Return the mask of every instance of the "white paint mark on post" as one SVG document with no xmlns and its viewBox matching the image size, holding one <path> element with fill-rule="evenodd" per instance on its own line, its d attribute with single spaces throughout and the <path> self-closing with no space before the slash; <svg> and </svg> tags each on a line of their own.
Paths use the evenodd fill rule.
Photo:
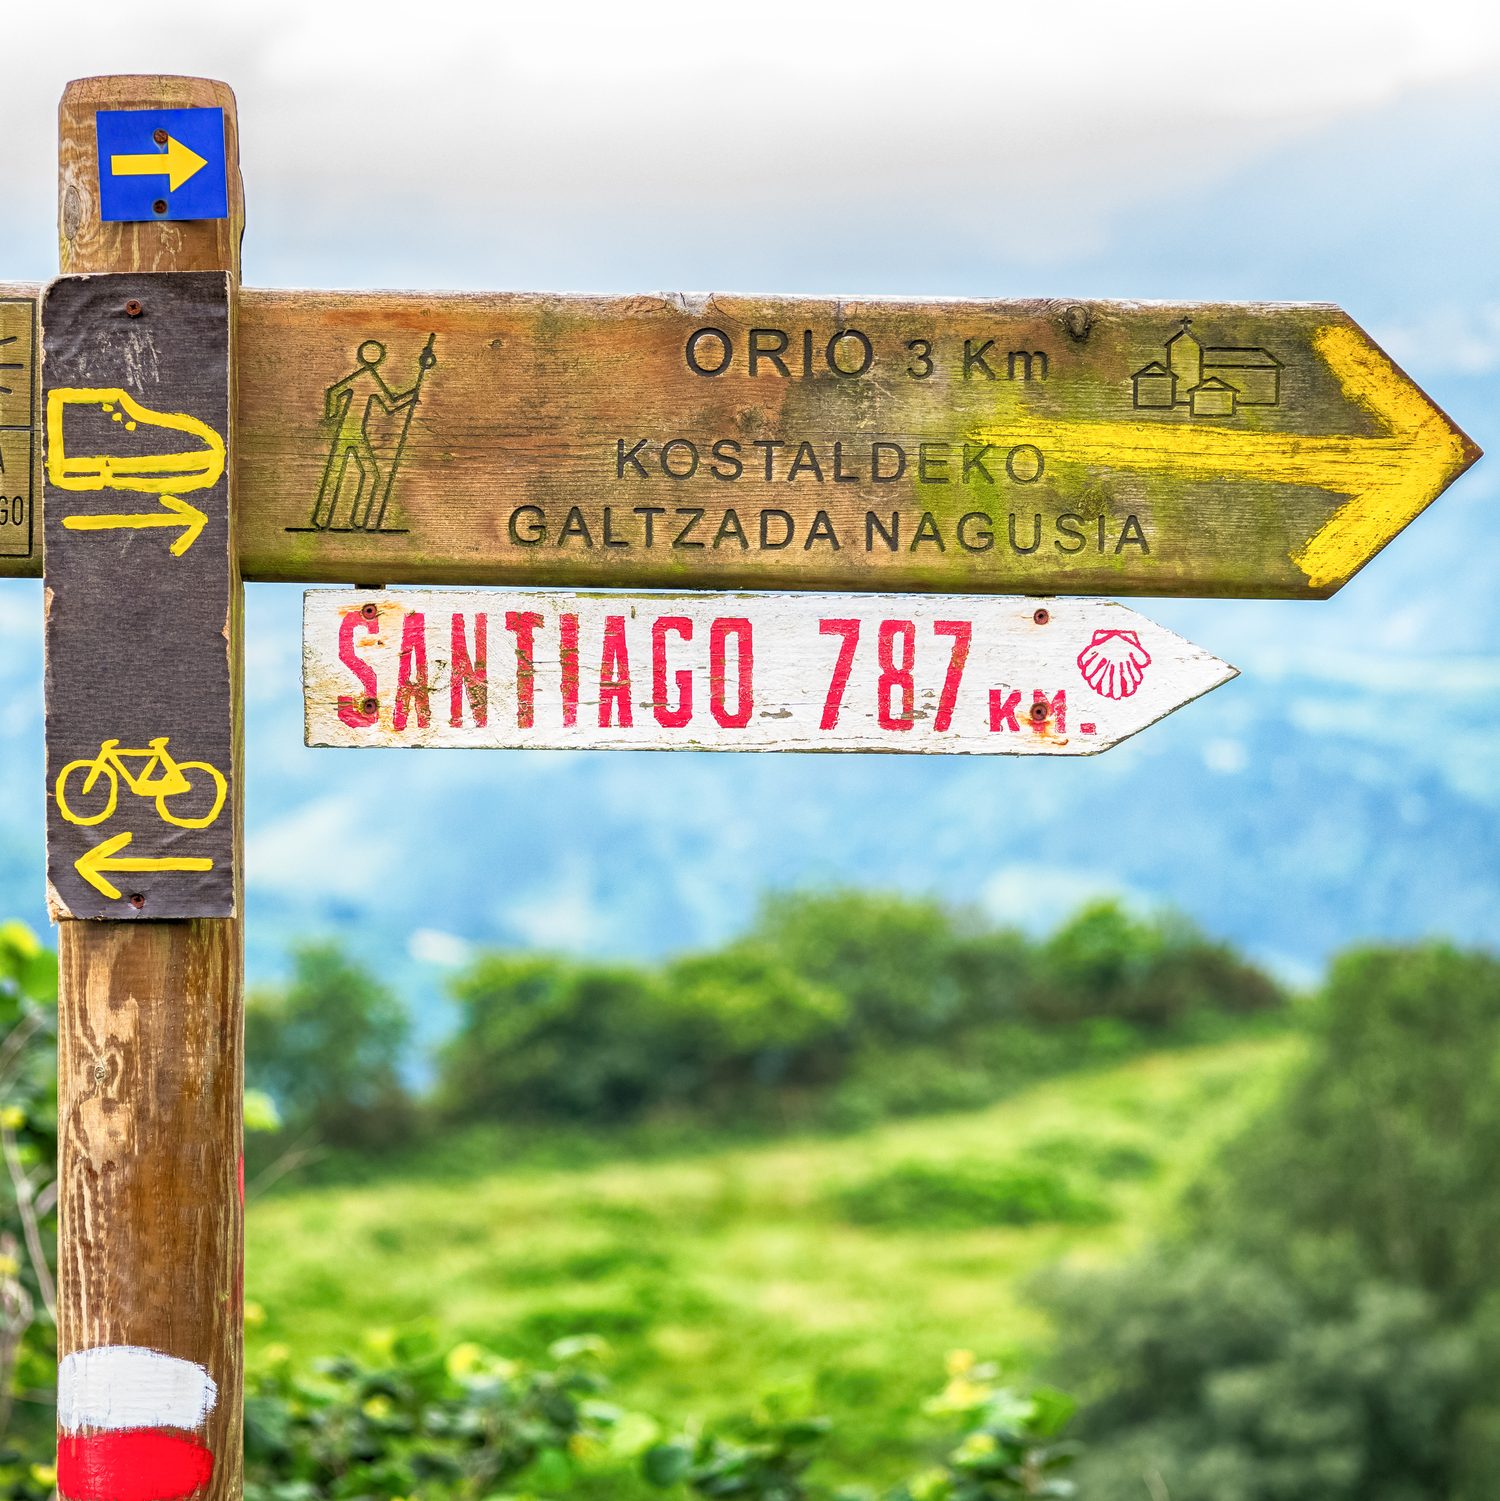
<svg viewBox="0 0 1500 1501">
<path fill-rule="evenodd" d="M 128 1346 L 103 1346 L 72 1352 L 59 1362 L 58 1389 L 58 1423 L 67 1434 L 87 1429 L 113 1431 L 161 1427 L 191 1430 L 200 1426 L 217 1403 L 217 1386 L 206 1370 L 196 1363 L 147 1348 Z"/>
<path fill-rule="evenodd" d="M 1233 667 L 1121 605 L 1093 600 L 892 595 L 665 593 L 603 594 L 496 589 L 480 591 L 307 591 L 304 606 L 304 679 L 307 743 L 317 746 L 878 751 L 981 754 L 1089 754 L 1108 748 L 1236 675 Z"/>
</svg>

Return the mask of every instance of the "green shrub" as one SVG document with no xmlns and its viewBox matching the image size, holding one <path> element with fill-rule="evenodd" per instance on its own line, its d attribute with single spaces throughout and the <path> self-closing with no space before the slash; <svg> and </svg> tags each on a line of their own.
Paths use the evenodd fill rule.
<svg viewBox="0 0 1500 1501">
<path fill-rule="evenodd" d="M 24 1454 L 38 1456 L 52 1443 L 56 1352 L 54 1266 L 57 1223 L 55 1177 L 57 1142 L 56 1015 L 57 959 L 24 924 L 0 923 L 0 1154 L 5 1159 L 0 1169 L 0 1493 L 22 1497 L 35 1482 Z"/>
<path fill-rule="evenodd" d="M 1058 1167 L 1089 1175 L 1102 1182 L 1137 1180 L 1153 1177 L 1160 1171 L 1161 1163 L 1157 1156 L 1146 1148 L 1137 1144 L 1096 1137 L 1074 1136 L 1048 1137 L 1029 1144 L 1027 1150 L 1029 1158 Z"/>
<path fill-rule="evenodd" d="M 1224 945 L 1207 941 L 1189 921 L 1169 913 L 1139 919 L 1114 900 L 1087 905 L 1045 941 L 1022 1005 L 1026 1014 L 1046 1024 L 1104 1018 L 1158 1030 L 1207 1009 L 1247 1015 L 1276 1007 L 1283 997 L 1271 980 Z"/>
<path fill-rule="evenodd" d="M 465 1118 L 562 1119 L 609 1123 L 633 1117 L 670 1087 L 670 1062 L 657 1054 L 652 1016 L 659 984 L 655 977 L 630 967 L 581 964 L 550 957 L 485 954 L 457 976 L 451 989 L 460 1009 L 459 1027 L 440 1052 L 439 1101 L 449 1115 Z"/>
<path fill-rule="evenodd" d="M 605 1402 L 596 1341 L 574 1339 L 553 1346 L 550 1366 L 530 1367 L 466 1343 L 445 1351 L 424 1335 L 409 1334 L 374 1342 L 374 1357 L 328 1359 L 304 1374 L 277 1360 L 248 1376 L 245 1406 L 245 1501 L 319 1501 L 326 1498 L 420 1497 L 424 1501 L 485 1501 L 516 1480 L 549 1493 L 566 1492 L 588 1460 L 628 1459 L 656 1433 Z"/>
<path fill-rule="evenodd" d="M 1171 1029 L 1185 1038 L 1209 1016 L 1239 1016 L 1276 1005 L 1280 993 L 1261 973 L 1174 918 L 1136 919 L 1110 903 L 1088 908 L 1042 944 L 935 903 L 877 893 L 781 893 L 766 900 L 749 935 L 716 951 L 682 957 L 658 969 L 499 953 L 481 955 L 452 983 L 461 1025 L 440 1054 L 438 1102 L 449 1118 L 613 1125 L 648 1117 L 732 1123 L 766 1121 L 849 1128 L 892 1115 L 980 1106 L 1045 1074 L 1127 1056 Z"/>
<path fill-rule="evenodd" d="M 842 1214 L 856 1224 L 919 1231 L 934 1229 L 958 1230 L 1044 1223 L 1082 1224 L 1101 1223 L 1111 1218 L 1110 1207 L 1097 1197 L 1079 1191 L 1060 1171 L 1045 1165 L 1018 1165 L 972 1161 L 937 1164 L 912 1160 L 874 1174 L 844 1190 L 838 1201 Z"/>
<path fill-rule="evenodd" d="M 954 966 L 955 917 L 938 902 L 856 891 L 778 893 L 764 900 L 750 940 L 777 955 L 789 969 L 845 998 L 852 1026 L 862 1040 L 905 1041 L 949 1033 L 965 1019 L 966 998 Z"/>
<path fill-rule="evenodd" d="M 1500 957 L 1428 943 L 1407 949 L 1363 948 L 1339 956 L 1308 1019 L 1313 1042 L 1306 1062 L 1276 1106 L 1229 1148 L 1219 1182 L 1201 1191 L 1201 1226 L 1278 1263 L 1307 1256 L 1310 1243 L 1323 1261 L 1337 1250 L 1367 1275 L 1420 1287 L 1459 1314 L 1500 1290 L 1500 1174 Z"/>
<path fill-rule="evenodd" d="M 752 944 L 738 944 L 716 952 L 686 957 L 668 966 L 657 1004 L 661 1051 L 674 1060 L 680 1076 L 697 1077 L 693 1085 L 681 1088 L 680 1098 L 698 1105 L 741 1099 L 751 1090 L 821 1083 L 837 1075 L 843 1067 L 851 1007 L 841 993 L 789 968 L 780 958 Z"/>
<path fill-rule="evenodd" d="M 289 1133 L 310 1135 L 333 1146 L 380 1147 L 402 1140 L 413 1129 L 411 1103 L 401 1083 L 400 1068 L 411 1030 L 408 1015 L 399 999 L 332 941 L 302 943 L 293 950 L 293 974 L 285 985 L 253 989 L 246 1005 L 246 1067 L 248 1082 L 270 1095 Z"/>
<path fill-rule="evenodd" d="M 937 1462 L 886 1493 L 884 1501 L 1005 1501 L 1021 1497 L 1065 1499 L 1075 1494 L 1066 1474 L 1077 1458 L 1077 1446 L 1061 1437 L 1075 1410 L 1070 1398 L 1047 1388 L 1023 1395 L 1000 1383 L 996 1367 L 976 1362 L 971 1354 L 960 1351 L 949 1358 L 949 1383 L 924 1409 L 958 1431 Z M 862 1488 L 832 1488 L 809 1475 L 831 1433 L 828 1421 L 806 1411 L 796 1396 L 765 1399 L 745 1417 L 692 1431 L 646 1450 L 642 1462 L 643 1473 L 656 1487 L 684 1489 L 705 1501 L 733 1498 L 761 1501 L 872 1501 L 872 1492 Z"/>
<path fill-rule="evenodd" d="M 1075 1376 L 1084 1405 L 1079 1429 L 1091 1453 L 1079 1472 L 1083 1493 L 1093 1501 L 1133 1501 L 1158 1493 L 1179 1501 L 1457 1501 L 1468 1468 L 1463 1435 L 1487 1367 L 1486 1337 L 1474 1328 L 1445 1321 L 1436 1301 L 1418 1290 L 1365 1282 L 1324 1297 L 1274 1270 L 1223 1247 L 1160 1252 L 1119 1268 L 1055 1282 L 1046 1302 L 1064 1339 L 1055 1370 L 1060 1379 Z"/>
<path fill-rule="evenodd" d="M 1185 1239 L 1116 1270 L 1063 1277 L 1043 1293 L 1062 1336 L 1056 1371 L 1080 1390 L 1092 1456 L 1082 1472 L 1087 1495 L 1105 1501 L 1158 1494 L 1184 1501 L 1476 1501 L 1493 1496 L 1500 1457 L 1500 1175 L 1500 962 L 1494 956 L 1426 945 L 1353 951 L 1338 958 L 1310 1014 L 1311 1047 L 1278 1099 L 1226 1148 L 1194 1193 Z"/>
</svg>

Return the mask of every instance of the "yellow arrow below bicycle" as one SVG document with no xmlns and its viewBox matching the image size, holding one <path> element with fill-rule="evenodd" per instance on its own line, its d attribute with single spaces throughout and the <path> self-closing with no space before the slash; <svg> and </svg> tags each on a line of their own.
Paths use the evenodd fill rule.
<svg viewBox="0 0 1500 1501">
<path fill-rule="evenodd" d="M 94 531 L 178 527 L 182 532 L 169 549 L 174 556 L 182 556 L 198 538 L 207 522 L 206 514 L 193 505 L 176 497 L 164 494 L 160 498 L 162 512 L 92 515 L 74 515 L 65 517 L 62 524 L 67 529 L 79 531 Z"/>
<path fill-rule="evenodd" d="M 208 858 L 182 857 L 120 857 L 117 853 L 131 844 L 134 835 L 127 832 L 103 841 L 75 861 L 75 868 L 83 879 L 109 899 L 119 899 L 122 892 L 103 875 L 104 871 L 124 873 L 168 872 L 205 872 L 213 868 L 213 861 Z"/>
</svg>

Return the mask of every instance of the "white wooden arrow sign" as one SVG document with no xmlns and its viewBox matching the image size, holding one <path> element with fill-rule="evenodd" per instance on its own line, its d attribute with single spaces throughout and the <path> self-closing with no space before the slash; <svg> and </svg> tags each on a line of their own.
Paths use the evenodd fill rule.
<svg viewBox="0 0 1500 1501">
<path fill-rule="evenodd" d="M 600 594 L 498 589 L 479 591 L 307 591 L 304 606 L 304 678 L 307 744 L 318 746 L 879 751 L 986 754 L 1090 754 L 1106 749 L 1236 675 L 1235 668 L 1121 605 L 1094 600 L 893 595 L 670 593 Z"/>
</svg>

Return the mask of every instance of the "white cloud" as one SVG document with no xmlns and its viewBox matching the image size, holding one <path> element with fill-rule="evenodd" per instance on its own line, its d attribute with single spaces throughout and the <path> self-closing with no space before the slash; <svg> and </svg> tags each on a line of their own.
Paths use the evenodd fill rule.
<svg viewBox="0 0 1500 1501">
<path fill-rule="evenodd" d="M 473 948 L 468 941 L 454 934 L 431 928 L 420 928 L 411 933 L 407 946 L 408 955 L 415 961 L 445 968 L 455 968 L 466 964 L 472 956 Z"/>
<path fill-rule="evenodd" d="M 571 859 L 558 877 L 507 906 L 500 917 L 529 947 L 574 953 L 608 949 L 612 914 L 610 902 L 599 900 L 587 863 Z"/>
<path fill-rule="evenodd" d="M 1423 379 L 1449 375 L 1482 376 L 1500 369 L 1500 301 L 1467 307 L 1447 306 L 1432 308 L 1408 322 L 1386 326 L 1377 331 L 1377 338 L 1399 362 L 1419 372 Z"/>
<path fill-rule="evenodd" d="M 985 883 L 979 905 L 996 922 L 1018 925 L 1035 933 L 1052 928 L 1088 901 L 1106 898 L 1123 899 L 1144 907 L 1144 900 L 1129 890 L 1128 883 L 1111 873 L 1103 871 L 1044 867 L 1031 864 L 1018 864 L 1001 868 Z"/>
<path fill-rule="evenodd" d="M 1203 762 L 1209 770 L 1222 775 L 1234 775 L 1244 771 L 1249 765 L 1248 751 L 1242 741 L 1230 738 L 1218 738 L 1205 742 L 1202 749 Z"/>
<path fill-rule="evenodd" d="M 248 836 L 245 866 L 250 886 L 295 897 L 362 899 L 376 905 L 383 878 L 394 880 L 400 866 L 398 846 L 391 838 L 373 833 L 368 804 L 354 796 L 333 795 L 307 804 Z"/>
<path fill-rule="evenodd" d="M 928 0 L 916 25 L 908 4 L 759 0 L 753 13 L 686 0 L 557 0 L 543 7 L 432 0 L 418 12 L 403 0 L 366 0 L 355 10 L 294 0 L 161 0 L 147 8 L 80 0 L 60 27 L 52 4 L 7 6 L 7 54 L 26 61 L 7 81 L 8 118 L 35 124 L 7 150 L 7 219 L 49 263 L 54 167 L 48 121 L 66 76 L 129 70 L 201 73 L 229 80 L 239 95 L 251 220 L 250 266 L 315 260 L 324 278 L 354 282 L 423 263 L 464 278 L 493 231 L 492 284 L 508 264 L 547 265 L 544 249 L 602 279 L 636 236 L 689 263 L 696 244 L 712 266 L 727 248 L 799 225 L 806 236 L 903 235 L 981 247 L 1002 235 L 1009 256 L 1036 261 L 1095 248 L 1121 205 L 1201 188 L 1284 143 L 1341 118 L 1500 67 L 1500 13 L 1477 0 L 1364 0 L 1356 15 L 1343 0 L 1259 0 L 1252 28 L 1233 7 L 1197 7 L 1191 24 L 1108 0 L 998 5 L 991 0 Z"/>
</svg>

